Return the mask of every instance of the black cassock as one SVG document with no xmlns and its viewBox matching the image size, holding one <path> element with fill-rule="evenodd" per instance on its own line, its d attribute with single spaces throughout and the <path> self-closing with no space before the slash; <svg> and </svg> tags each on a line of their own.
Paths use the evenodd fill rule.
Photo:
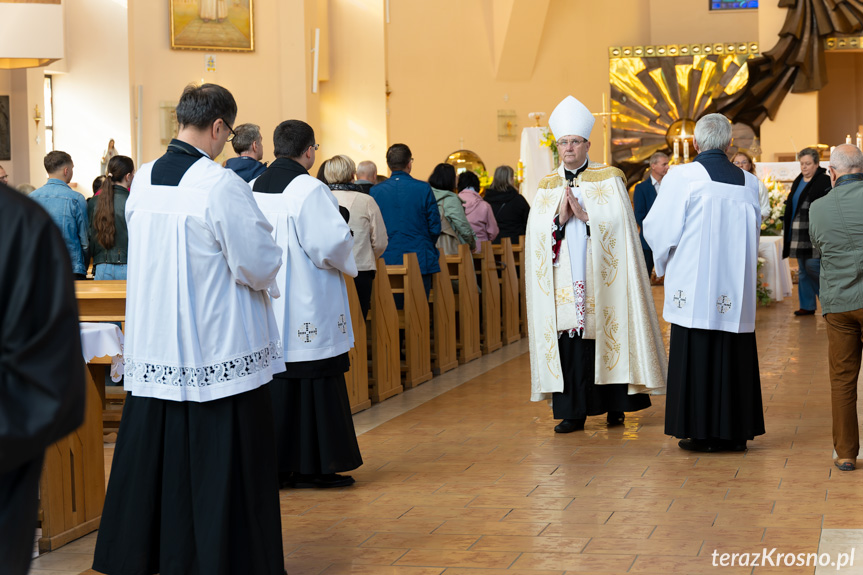
<svg viewBox="0 0 863 575">
<path fill-rule="evenodd" d="M 44 210 L 33 201 L 4 185 L 0 185 L 0 571 L 5 575 L 26 574 L 29 568 L 37 519 L 38 485 L 45 448 L 80 426 L 84 419 L 85 382 L 78 313 L 69 255 L 59 230 Z"/>
</svg>

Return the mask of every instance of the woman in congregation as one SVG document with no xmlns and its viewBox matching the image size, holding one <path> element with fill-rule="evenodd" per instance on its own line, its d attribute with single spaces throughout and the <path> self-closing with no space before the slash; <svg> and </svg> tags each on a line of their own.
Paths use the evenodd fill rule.
<svg viewBox="0 0 863 575">
<path fill-rule="evenodd" d="M 348 222 L 354 238 L 353 252 L 358 271 L 355 283 L 363 317 L 367 316 L 370 306 L 373 282 L 376 274 L 376 262 L 386 249 L 388 242 L 388 236 L 381 212 L 376 202 L 370 195 L 363 193 L 361 187 L 354 183 L 356 167 L 352 159 L 344 155 L 338 155 L 326 161 L 323 175 L 340 206 L 347 209 L 350 215 Z"/>
<path fill-rule="evenodd" d="M 504 236 L 510 238 L 513 244 L 518 244 L 521 236 L 525 235 L 530 206 L 524 197 L 520 195 L 518 191 L 514 186 L 514 170 L 509 166 L 503 165 L 496 168 L 492 181 L 483 198 L 491 207 L 500 232 L 494 243 L 499 243 Z"/>
<path fill-rule="evenodd" d="M 819 166 L 820 160 L 819 152 L 812 148 L 804 148 L 798 155 L 801 172 L 793 182 L 786 203 L 783 219 L 783 231 L 784 237 L 783 258 L 796 258 L 798 263 L 798 293 L 800 308 L 793 314 L 797 316 L 815 315 L 816 309 L 816 299 L 819 295 L 820 267 L 820 254 L 811 242 L 808 230 L 809 226 L 809 207 L 812 202 L 826 195 L 832 187 L 830 177 L 825 169 Z"/>
<path fill-rule="evenodd" d="M 441 233 L 437 242 L 437 247 L 447 255 L 457 255 L 459 244 L 467 244 L 473 252 L 476 246 L 476 236 L 466 216 L 462 201 L 456 193 L 456 174 L 455 169 L 452 165 L 445 163 L 440 163 L 434 169 L 428 180 L 434 194 L 437 203 L 441 221 Z"/>
<path fill-rule="evenodd" d="M 89 233 L 96 280 L 127 280 L 128 235 L 125 214 L 125 208 L 135 171 L 133 160 L 126 156 L 116 155 L 109 160 L 106 174 L 98 194 L 88 204 Z"/>
<path fill-rule="evenodd" d="M 739 151 L 732 157 L 732 163 L 743 170 L 757 176 L 754 162 L 752 157 L 747 153 L 743 151 Z M 761 217 L 763 221 L 770 216 L 771 208 L 769 198 L 769 192 L 764 182 L 758 179 L 759 189 L 759 198 Z"/>
<path fill-rule="evenodd" d="M 465 212 L 468 220 L 477 237 L 477 244 L 474 252 L 479 253 L 481 249 L 481 242 L 494 240 L 499 235 L 499 229 L 490 204 L 483 200 L 479 194 L 480 184 L 478 176 L 470 171 L 463 171 L 458 178 L 458 194 L 465 206 Z"/>
</svg>

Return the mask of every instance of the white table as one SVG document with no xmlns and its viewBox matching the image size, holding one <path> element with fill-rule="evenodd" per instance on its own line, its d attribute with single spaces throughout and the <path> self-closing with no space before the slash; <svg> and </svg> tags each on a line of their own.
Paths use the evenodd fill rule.
<svg viewBox="0 0 863 575">
<path fill-rule="evenodd" d="M 782 236 L 761 236 L 759 246 L 759 257 L 765 260 L 762 266 L 763 281 L 767 286 L 774 301 L 781 301 L 784 297 L 792 296 L 792 279 L 788 259 L 782 259 L 783 240 Z"/>
<path fill-rule="evenodd" d="M 123 375 L 124 369 L 123 353 L 124 337 L 119 327 L 111 323 L 102 323 L 80 322 L 80 330 L 84 360 L 88 363 L 95 358 L 107 356 L 111 358 L 111 379 L 115 382 L 119 382 Z"/>
</svg>

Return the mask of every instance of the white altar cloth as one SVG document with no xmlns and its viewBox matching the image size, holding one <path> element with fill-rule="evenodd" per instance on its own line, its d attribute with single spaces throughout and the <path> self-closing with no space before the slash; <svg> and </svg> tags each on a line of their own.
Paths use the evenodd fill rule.
<svg viewBox="0 0 863 575">
<path fill-rule="evenodd" d="M 80 327 L 82 350 L 85 362 L 89 362 L 97 357 L 109 356 L 112 360 L 110 374 L 113 382 L 119 382 L 124 372 L 123 348 L 124 342 L 124 336 L 119 327 L 111 323 L 101 323 L 81 322 Z"/>
<path fill-rule="evenodd" d="M 792 296 L 792 281 L 789 263 L 788 259 L 782 259 L 783 240 L 782 236 L 761 236 L 758 255 L 765 260 L 762 266 L 763 281 L 767 286 L 774 301 L 781 301 L 784 297 Z"/>
<path fill-rule="evenodd" d="M 552 150 L 541 144 L 546 127 L 529 127 L 523 129 L 521 139 L 520 158 L 523 165 L 523 180 L 519 191 L 531 205 L 536 194 L 539 181 L 554 170 Z"/>
<path fill-rule="evenodd" d="M 758 178 L 762 180 L 769 175 L 774 180 L 781 182 L 792 182 L 801 173 L 799 162 L 756 162 L 756 174 Z M 830 166 L 828 161 L 823 161 L 819 164 L 826 169 Z"/>
</svg>

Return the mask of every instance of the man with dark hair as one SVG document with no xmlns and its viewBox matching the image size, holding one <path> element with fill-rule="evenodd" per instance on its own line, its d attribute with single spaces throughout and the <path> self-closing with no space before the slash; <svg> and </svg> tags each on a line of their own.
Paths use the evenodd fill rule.
<svg viewBox="0 0 863 575">
<path fill-rule="evenodd" d="M 235 136 L 231 143 L 234 150 L 238 157 L 227 160 L 225 167 L 234 171 L 245 181 L 249 182 L 263 173 L 266 168 L 266 163 L 262 163 L 263 151 L 262 136 L 260 132 L 260 127 L 254 124 L 248 123 L 237 126 L 234 130 Z"/>
<path fill-rule="evenodd" d="M 633 196 L 634 214 L 639 230 L 639 234 L 647 270 L 650 277 L 653 272 L 654 266 L 653 253 L 644 238 L 642 228 L 643 222 L 650 210 L 659 192 L 662 181 L 669 169 L 669 158 L 664 152 L 656 152 L 649 158 L 649 177 L 646 178 L 635 187 Z"/>
<path fill-rule="evenodd" d="M 288 120 L 279 125 L 274 132 L 275 160 L 253 184 L 255 199 L 274 227 L 277 240 L 285 253 L 286 264 L 277 276 L 278 285 L 285 298 L 273 302 L 282 337 L 286 371 L 276 375 L 272 389 L 280 481 L 287 487 L 340 487 L 354 484 L 353 478 L 338 473 L 356 469 L 362 462 L 351 414 L 344 374 L 350 367 L 348 353 L 354 341 L 344 274 L 353 277 L 358 275 L 354 257 L 351 230 L 340 212 L 337 201 L 328 187 L 307 172 L 315 163 L 316 144 L 312 127 L 300 120 Z"/>
<path fill-rule="evenodd" d="M 392 175 L 385 181 L 371 188 L 371 195 L 379 205 L 387 229 L 389 242 L 383 257 L 388 265 L 402 265 L 404 253 L 416 253 L 426 293 L 429 294 L 432 282 L 432 274 L 440 271 L 439 258 L 436 242 L 441 232 L 440 216 L 431 186 L 427 183 L 412 178 L 410 174 L 413 160 L 410 148 L 404 144 L 394 144 L 387 151 L 387 163 Z"/>
<path fill-rule="evenodd" d="M 268 383 L 283 366 L 279 335 L 268 291 L 277 296 L 275 277 L 281 265 L 281 250 L 271 238 L 272 228 L 258 208 L 248 186 L 239 176 L 212 161 L 231 138 L 237 110 L 232 94 L 218 85 L 186 88 L 177 107 L 180 131 L 161 158 L 138 169 L 125 210 L 129 235 L 129 259 L 126 309 L 125 384 L 128 394 L 114 456 L 92 568 L 107 575 L 137 573 L 232 575 L 238 573 L 280 575 L 284 572 L 272 409 Z"/>
<path fill-rule="evenodd" d="M 51 151 L 45 157 L 43 163 L 49 178 L 46 184 L 31 193 L 29 197 L 36 201 L 46 210 L 60 230 L 70 256 L 74 278 L 80 280 L 86 279 L 89 245 L 86 201 L 82 194 L 72 189 L 69 185 L 72 179 L 74 166 L 70 155 L 61 151 Z"/>
<path fill-rule="evenodd" d="M 65 252 L 63 239 L 50 217 L 33 201 L 4 185 L 0 185 L 0 337 L 3 349 L 0 355 L 0 571 L 5 575 L 25 575 L 29 567 L 37 518 L 38 486 L 45 448 L 77 428 L 84 420 L 85 382 L 77 308 L 70 264 Z"/>
</svg>

